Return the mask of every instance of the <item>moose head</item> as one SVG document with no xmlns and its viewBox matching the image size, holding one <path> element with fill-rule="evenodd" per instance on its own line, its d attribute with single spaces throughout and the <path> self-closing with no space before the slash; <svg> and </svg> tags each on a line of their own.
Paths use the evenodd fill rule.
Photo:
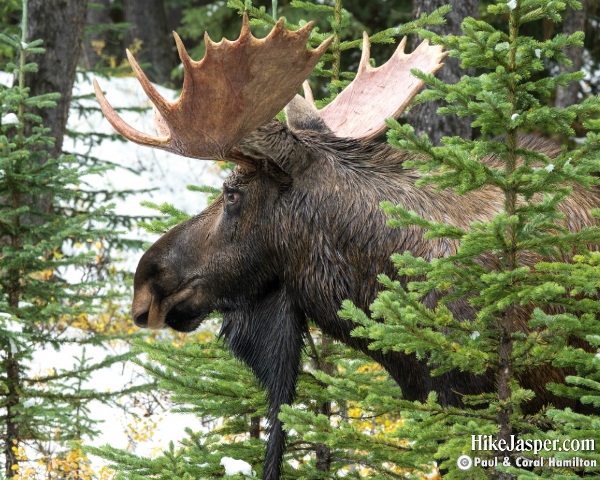
<svg viewBox="0 0 600 480">
<path fill-rule="evenodd" d="M 139 131 L 126 124 L 109 105 L 96 82 L 94 88 L 104 114 L 117 131 L 133 142 L 200 159 L 222 159 L 238 165 L 224 182 L 222 194 L 203 212 L 166 232 L 141 258 L 134 279 L 133 317 L 137 326 L 191 332 L 214 310 L 223 313 L 222 335 L 235 355 L 249 365 L 268 393 L 270 430 L 263 478 L 279 479 L 286 439 L 278 415 L 281 406 L 293 400 L 308 317 L 325 332 L 379 361 L 400 385 L 406 398 L 424 400 L 430 390 L 437 390 L 441 402 L 459 406 L 461 395 L 493 388 L 493 378 L 454 372 L 432 378 L 426 363 L 404 353 L 369 351 L 367 342 L 349 335 L 354 325 L 337 317 L 342 300 L 349 299 L 365 310 L 378 294 L 377 273 L 395 274 L 390 255 L 403 250 L 429 259 L 454 253 L 457 245 L 451 241 L 424 239 L 418 228 L 390 229 L 378 204 L 389 199 L 427 218 L 467 226 L 474 220 L 485 220 L 502 208 L 498 192 L 484 191 L 465 196 L 416 188 L 417 173 L 402 166 L 408 154 L 371 140 L 385 130 L 385 118 L 398 116 L 424 84 L 409 73 L 412 67 L 433 74 L 442 66 L 443 49 L 424 42 L 410 55 L 404 53 L 405 39 L 388 62 L 376 69 L 370 65 L 369 40 L 365 33 L 359 70 L 353 82 L 321 111 L 316 108 L 307 82 L 302 97 L 296 94 L 328 47 L 330 38 L 313 50 L 305 48 L 313 24 L 291 32 L 279 21 L 267 37 L 259 40 L 251 35 L 246 15 L 238 40 L 215 43 L 206 35 L 206 55 L 200 62 L 192 61 L 176 33 L 175 38 L 185 73 L 181 98 L 171 103 L 162 98 L 128 52 L 132 68 L 154 106 L 157 137 Z M 455 314 L 467 319 L 472 313 L 467 302 L 457 301 L 452 307 Z M 272 119 L 285 106 L 287 125 Z M 595 203 L 593 199 L 579 198 L 580 205 Z M 435 307 L 436 298 L 425 298 L 424 303 Z"/>
</svg>

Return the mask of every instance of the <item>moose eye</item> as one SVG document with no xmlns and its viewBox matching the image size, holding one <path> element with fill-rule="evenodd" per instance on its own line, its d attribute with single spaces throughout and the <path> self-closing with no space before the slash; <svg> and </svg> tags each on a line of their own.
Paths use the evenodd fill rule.
<svg viewBox="0 0 600 480">
<path fill-rule="evenodd" d="M 224 196 L 226 204 L 227 205 L 234 205 L 239 201 L 240 197 L 240 193 L 237 191 L 232 190 L 228 190 L 224 192 Z"/>
</svg>

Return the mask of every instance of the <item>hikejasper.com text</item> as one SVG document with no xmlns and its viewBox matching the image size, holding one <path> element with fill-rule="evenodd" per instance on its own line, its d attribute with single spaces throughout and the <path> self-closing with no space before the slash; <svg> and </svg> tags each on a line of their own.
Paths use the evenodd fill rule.
<svg viewBox="0 0 600 480">
<path fill-rule="evenodd" d="M 511 435 L 509 440 L 503 439 L 499 439 L 492 435 L 472 435 L 471 450 L 473 451 L 514 452 L 532 452 L 534 455 L 540 452 L 570 452 L 591 451 L 595 451 L 595 439 L 526 439 L 520 438 L 515 435 Z"/>
</svg>

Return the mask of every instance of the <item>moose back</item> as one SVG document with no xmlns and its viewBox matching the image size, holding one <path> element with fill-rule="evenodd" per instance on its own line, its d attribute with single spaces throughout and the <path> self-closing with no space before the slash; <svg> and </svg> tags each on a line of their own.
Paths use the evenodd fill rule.
<svg viewBox="0 0 600 480">
<path fill-rule="evenodd" d="M 429 220 L 445 222 L 467 228 L 472 222 L 488 220 L 503 208 L 500 192 L 487 188 L 464 196 L 415 186 L 419 174 L 403 166 L 409 154 L 371 140 L 385 130 L 385 118 L 398 116 L 424 84 L 409 73 L 413 67 L 432 74 L 442 66 L 442 48 L 423 43 L 410 55 L 404 54 L 404 40 L 390 60 L 379 68 L 369 66 L 369 38 L 364 37 L 362 58 L 356 79 L 328 106 L 317 111 L 306 83 L 304 98 L 295 94 L 330 44 L 331 38 L 312 51 L 305 46 L 313 24 L 296 31 L 286 30 L 280 20 L 265 39 L 253 38 L 245 15 L 239 39 L 214 43 L 206 36 L 206 55 L 199 63 L 190 59 L 178 35 L 174 35 L 184 68 L 184 84 L 180 98 L 171 104 L 159 95 L 128 51 L 130 63 L 155 109 L 156 137 L 137 131 L 118 117 L 95 82 L 96 93 L 105 116 L 119 132 L 132 141 L 199 159 L 223 159 L 238 164 L 224 183 L 222 194 L 203 212 L 165 233 L 141 258 L 134 279 L 133 317 L 138 327 L 169 328 L 184 332 L 192 331 L 214 310 L 223 313 L 222 334 L 234 354 L 251 368 L 268 393 L 270 429 L 263 478 L 279 479 L 286 438 L 278 415 L 281 406 L 293 400 L 308 317 L 326 333 L 367 354 L 386 368 L 407 399 L 424 400 L 430 391 L 436 391 L 442 404 L 460 406 L 462 395 L 494 390 L 493 375 L 477 376 L 456 371 L 433 377 L 426 363 L 404 353 L 369 351 L 367 341 L 350 336 L 353 325 L 336 315 L 345 298 L 366 310 L 375 298 L 379 287 L 375 277 L 382 272 L 394 276 L 391 254 L 406 251 L 429 260 L 455 253 L 458 243 L 447 239 L 426 240 L 417 227 L 390 229 L 379 205 L 383 201 L 395 202 Z M 570 200 L 561 207 L 573 232 L 594 222 L 589 211 L 600 204 L 600 192 L 575 190 Z M 563 371 L 537 368 L 522 383 L 536 392 L 536 408 L 548 402 L 561 403 L 544 389 L 547 381 L 562 381 Z M 528 137 L 523 139 L 521 147 L 535 149 L 551 157 L 560 152 L 554 144 Z M 456 301 L 451 307 L 456 316 L 467 319 L 474 314 L 466 301 Z M 288 125 L 272 119 L 285 106 Z M 423 300 L 428 307 L 435 307 L 437 299 L 433 295 Z"/>
</svg>

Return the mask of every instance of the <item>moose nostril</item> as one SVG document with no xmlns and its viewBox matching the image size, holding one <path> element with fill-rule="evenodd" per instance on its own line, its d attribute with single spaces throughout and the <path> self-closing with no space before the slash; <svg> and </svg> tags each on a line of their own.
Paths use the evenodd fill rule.
<svg viewBox="0 0 600 480">
<path fill-rule="evenodd" d="M 134 322 L 138 327 L 145 328 L 148 326 L 148 311 L 142 313 L 134 315 Z"/>
</svg>

